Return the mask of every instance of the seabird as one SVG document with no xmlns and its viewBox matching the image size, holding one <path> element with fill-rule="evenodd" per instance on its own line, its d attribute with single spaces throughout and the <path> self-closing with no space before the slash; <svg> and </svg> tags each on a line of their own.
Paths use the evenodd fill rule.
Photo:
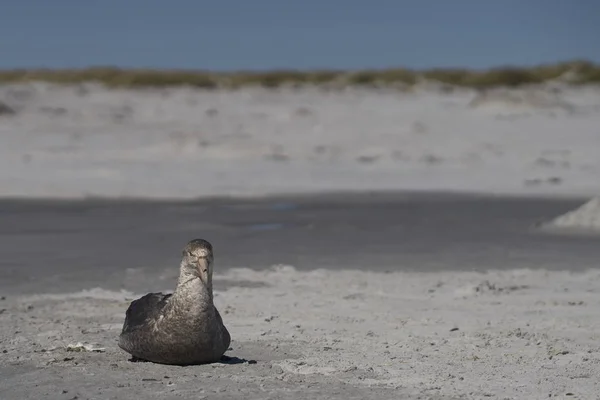
<svg viewBox="0 0 600 400">
<path fill-rule="evenodd" d="M 183 250 L 179 277 L 176 289 L 173 294 L 151 293 L 131 302 L 127 310 L 123 328 L 119 338 L 119 347 L 138 359 L 164 364 L 184 365 L 209 363 L 218 361 L 229 347 L 231 338 L 213 301 L 212 281 L 213 263 L 213 253 L 212 246 L 207 240 L 195 239 L 187 243 Z"/>
</svg>

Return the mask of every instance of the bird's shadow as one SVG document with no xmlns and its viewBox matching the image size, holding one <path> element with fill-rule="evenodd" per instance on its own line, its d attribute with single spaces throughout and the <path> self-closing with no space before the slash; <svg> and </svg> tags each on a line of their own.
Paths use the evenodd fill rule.
<svg viewBox="0 0 600 400">
<path fill-rule="evenodd" d="M 244 358 L 225 356 L 224 354 L 219 361 L 219 363 L 231 365 L 247 363 L 250 364 L 254 364 L 257 362 L 254 360 L 249 360 Z"/>
<path fill-rule="evenodd" d="M 215 363 L 218 363 L 230 365 L 243 364 L 245 363 L 250 364 L 254 364 L 258 363 L 254 360 L 249 360 L 244 358 L 234 357 L 227 356 L 223 355 L 220 360 Z M 145 363 L 152 362 L 150 361 L 133 356 L 127 361 L 136 363 L 139 362 Z"/>
<path fill-rule="evenodd" d="M 139 362 L 142 363 L 146 363 L 150 362 L 150 361 L 133 356 L 127 360 L 130 362 L 137 363 Z"/>
</svg>

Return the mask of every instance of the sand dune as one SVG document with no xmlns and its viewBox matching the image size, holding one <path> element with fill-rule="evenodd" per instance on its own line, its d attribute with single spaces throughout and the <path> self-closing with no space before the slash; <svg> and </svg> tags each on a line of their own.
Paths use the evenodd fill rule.
<svg viewBox="0 0 600 400">
<path fill-rule="evenodd" d="M 464 89 L 446 92 L 425 86 L 412 92 L 394 90 L 353 88 L 331 92 L 316 88 L 271 90 L 247 88 L 239 91 L 205 91 L 188 88 L 129 90 L 110 90 L 91 84 L 69 87 L 37 83 L 0 86 L 0 101 L 15 112 L 0 116 L 0 196 L 52 197 L 119 196 L 184 198 L 215 195 L 260 195 L 276 193 L 351 190 L 399 190 L 403 189 L 477 191 L 514 194 L 543 194 L 573 196 L 600 195 L 600 160 L 596 154 L 600 144 L 600 88 L 545 87 L 480 92 Z"/>
</svg>

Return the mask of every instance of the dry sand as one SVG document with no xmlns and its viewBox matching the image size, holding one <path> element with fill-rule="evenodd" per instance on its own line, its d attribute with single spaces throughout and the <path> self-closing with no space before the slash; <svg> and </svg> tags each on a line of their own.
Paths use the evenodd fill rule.
<svg viewBox="0 0 600 400">
<path fill-rule="evenodd" d="M 235 269 L 216 277 L 216 301 L 233 336 L 229 363 L 187 367 L 164 366 L 148 363 L 133 363 L 115 344 L 131 294 L 95 289 L 78 293 L 7 298 L 1 302 L 0 327 L 1 348 L 0 367 L 0 398 L 7 399 L 243 398 L 248 399 L 285 398 L 420 398 L 445 399 L 456 398 L 483 399 L 600 398 L 600 271 L 577 273 L 522 270 L 481 273 L 382 273 L 317 270 L 303 273 L 285 265 L 262 271 Z M 67 345 L 79 342 L 105 350 L 76 352 L 67 350 Z"/>
<path fill-rule="evenodd" d="M 557 217 L 543 225 L 542 228 L 551 231 L 569 231 L 577 233 L 600 233 L 600 198 L 593 198 L 578 208 Z"/>
<path fill-rule="evenodd" d="M 15 112 L 0 116 L 0 196 L 53 197 L 118 196 L 185 198 L 219 195 L 261 196 L 270 194 L 357 190 L 431 190 L 470 191 L 505 194 L 542 194 L 580 197 L 600 195 L 600 132 L 600 87 L 571 88 L 559 85 L 513 90 L 500 89 L 483 93 L 458 89 L 448 94 L 427 86 L 409 93 L 396 90 L 354 88 L 329 92 L 315 88 L 268 90 L 253 87 L 237 91 L 207 91 L 184 88 L 152 90 L 109 90 L 93 85 L 66 87 L 38 84 L 0 86 L 0 100 Z"/>
</svg>

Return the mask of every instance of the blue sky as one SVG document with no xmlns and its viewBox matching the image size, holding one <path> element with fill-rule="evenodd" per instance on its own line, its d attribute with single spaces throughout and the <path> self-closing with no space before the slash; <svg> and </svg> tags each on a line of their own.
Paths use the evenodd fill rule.
<svg viewBox="0 0 600 400">
<path fill-rule="evenodd" d="M 483 68 L 501 65 L 527 65 L 577 58 L 600 62 L 600 0 L 306 0 L 300 1 L 268 0 L 3 0 L 0 12 L 0 68 L 27 67 L 83 67 L 97 65 L 111 65 L 123 67 L 186 68 L 217 70 L 293 68 L 378 68 L 401 66 L 414 68 L 459 67 Z"/>
</svg>

